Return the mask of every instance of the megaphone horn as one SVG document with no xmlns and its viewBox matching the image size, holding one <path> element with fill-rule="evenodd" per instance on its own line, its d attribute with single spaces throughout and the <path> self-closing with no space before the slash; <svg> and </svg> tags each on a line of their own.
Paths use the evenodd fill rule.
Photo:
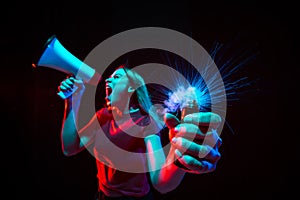
<svg viewBox="0 0 300 200">
<path fill-rule="evenodd" d="M 72 54 L 66 49 L 64 47 L 58 40 L 54 34 L 47 41 L 45 45 L 45 49 L 37 63 L 37 64 L 32 63 L 34 67 L 39 66 L 48 67 L 65 73 L 70 75 L 74 75 L 75 77 L 80 79 L 87 83 L 94 85 L 97 85 L 101 77 L 101 75 L 94 70 L 94 69 L 83 62 Z M 72 92 L 68 94 L 64 94 L 60 93 L 59 94 L 62 98 L 66 98 L 76 91 L 75 87 Z"/>
</svg>

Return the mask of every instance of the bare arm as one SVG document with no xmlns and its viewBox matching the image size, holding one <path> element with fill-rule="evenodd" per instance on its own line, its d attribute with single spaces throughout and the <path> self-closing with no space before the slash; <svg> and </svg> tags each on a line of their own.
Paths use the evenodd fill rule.
<svg viewBox="0 0 300 200">
<path fill-rule="evenodd" d="M 150 171 L 150 175 L 151 181 L 154 187 L 161 193 L 166 193 L 173 190 L 178 187 L 182 180 L 186 172 L 184 171 L 174 164 L 173 159 L 174 161 L 174 148 L 171 146 L 167 159 L 165 155 L 162 147 L 160 137 L 156 135 L 152 135 L 145 138 L 145 141 L 147 150 L 148 166 Z"/>
<path fill-rule="evenodd" d="M 167 117 L 166 123 L 169 128 L 169 135 L 176 136 L 171 139 L 171 147 L 166 158 L 162 148 L 160 138 L 156 135 L 151 135 L 145 138 L 147 152 L 148 164 L 150 172 L 150 177 L 154 187 L 161 193 L 166 193 L 173 190 L 179 186 L 186 172 L 196 174 L 200 174 L 214 171 L 220 156 L 218 149 L 221 144 L 221 140 L 214 128 L 217 128 L 220 121 L 220 117 L 213 113 L 194 113 L 196 114 L 186 116 L 181 124 L 175 117 Z M 201 132 L 198 126 L 207 127 L 207 132 L 205 133 Z M 181 165 L 175 164 L 175 160 Z M 192 141 L 197 138 L 196 142 Z"/>
<path fill-rule="evenodd" d="M 83 93 L 84 93 L 85 87 L 82 81 L 74 78 L 75 77 L 70 77 L 63 81 L 59 87 L 59 91 L 63 92 L 64 91 L 70 91 L 74 86 L 78 87 L 75 93 L 69 97 L 65 99 L 65 107 L 63 120 L 62 124 L 61 135 L 62 148 L 64 155 L 69 156 L 74 155 L 80 152 L 84 149 L 86 145 L 91 143 L 95 132 L 95 127 L 98 123 L 96 114 L 87 125 L 80 130 L 77 123 L 78 116 L 78 112 L 80 105 Z"/>
</svg>

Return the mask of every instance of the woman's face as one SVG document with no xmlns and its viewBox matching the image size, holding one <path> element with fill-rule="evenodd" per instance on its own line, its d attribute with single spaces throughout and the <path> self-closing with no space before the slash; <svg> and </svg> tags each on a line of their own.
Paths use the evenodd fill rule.
<svg viewBox="0 0 300 200">
<path fill-rule="evenodd" d="M 106 103 L 108 107 L 112 105 L 115 106 L 120 107 L 124 106 L 128 101 L 129 103 L 129 91 L 128 93 L 129 85 L 129 81 L 125 71 L 123 68 L 121 68 L 114 71 L 114 73 L 107 79 L 106 80 L 106 95 L 105 100 L 106 98 Z"/>
</svg>

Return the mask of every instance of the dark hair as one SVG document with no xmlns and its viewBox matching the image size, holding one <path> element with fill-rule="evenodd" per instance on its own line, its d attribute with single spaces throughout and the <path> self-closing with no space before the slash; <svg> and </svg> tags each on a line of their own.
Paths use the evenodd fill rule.
<svg viewBox="0 0 300 200">
<path fill-rule="evenodd" d="M 125 64 L 119 66 L 118 69 L 120 68 L 124 69 L 125 72 L 128 78 L 130 84 L 135 90 L 130 99 L 130 106 L 135 108 L 139 108 L 142 114 L 147 115 L 149 115 L 154 118 L 158 125 L 159 123 L 162 128 L 163 124 L 163 119 L 160 118 L 157 112 L 153 106 L 148 90 L 148 89 L 142 76 L 134 70 L 133 69 L 128 67 L 129 66 Z"/>
<path fill-rule="evenodd" d="M 140 108 L 143 113 L 149 113 L 150 109 L 152 105 L 151 99 L 149 95 L 148 90 L 143 78 L 135 71 L 127 66 L 125 65 L 121 65 L 121 66 L 117 68 L 121 68 L 124 69 L 130 83 L 130 84 L 135 90 L 130 100 L 130 104 L 132 107 L 136 107 Z"/>
</svg>

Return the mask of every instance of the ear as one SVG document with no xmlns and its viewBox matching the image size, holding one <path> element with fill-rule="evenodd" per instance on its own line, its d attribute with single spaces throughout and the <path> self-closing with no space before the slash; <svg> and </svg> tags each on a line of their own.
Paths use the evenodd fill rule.
<svg viewBox="0 0 300 200">
<path fill-rule="evenodd" d="M 135 89 L 131 86 L 128 87 L 128 92 L 131 93 L 135 91 Z"/>
</svg>

